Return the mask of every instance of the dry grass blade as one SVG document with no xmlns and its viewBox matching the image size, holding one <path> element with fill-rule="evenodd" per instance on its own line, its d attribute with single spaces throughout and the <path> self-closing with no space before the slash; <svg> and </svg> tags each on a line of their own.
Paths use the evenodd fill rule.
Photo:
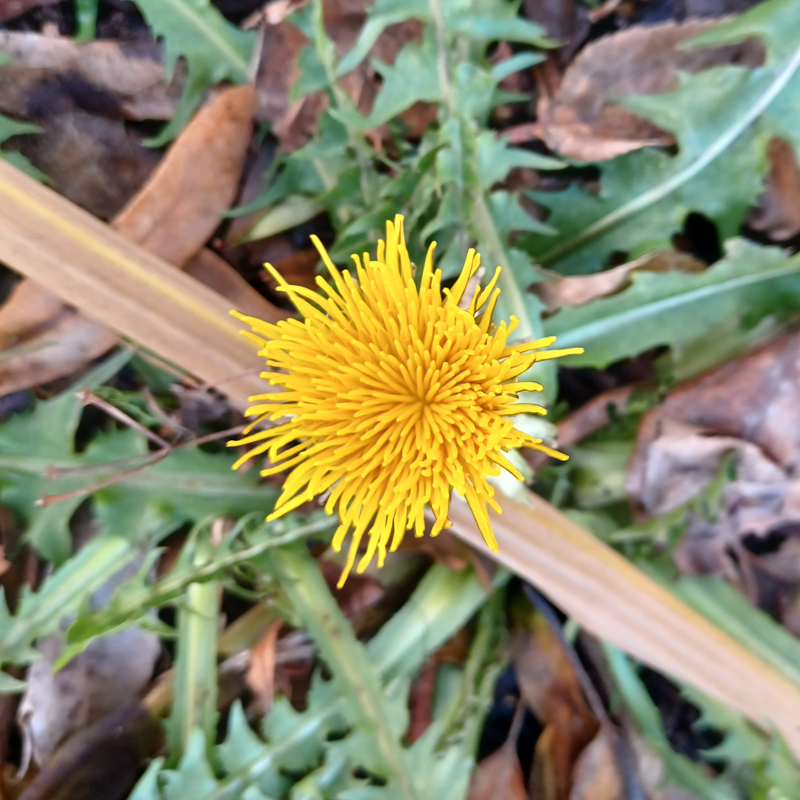
<svg viewBox="0 0 800 800">
<path fill-rule="evenodd" d="M 497 560 L 544 591 L 549 598 L 590 632 L 614 644 L 652 667 L 689 683 L 744 714 L 757 724 L 778 729 L 794 752 L 800 755 L 800 690 L 618 554 L 538 496 L 529 495 L 528 507 L 502 497 L 503 515 L 492 515 L 493 528 L 501 545 Z M 456 534 L 477 548 L 483 548 L 482 539 L 466 503 L 454 497 L 450 512 Z"/>
<path fill-rule="evenodd" d="M 258 377 L 259 363 L 252 346 L 238 335 L 239 324 L 228 315 L 230 303 L 192 278 L 135 245 L 103 223 L 3 161 L 0 165 L 0 260 L 44 286 L 93 319 L 121 334 L 132 338 L 205 381 L 224 384 L 225 391 L 237 407 L 245 407 L 248 396 L 264 389 Z M 227 381 L 230 376 L 241 374 L 237 379 Z"/>
<path fill-rule="evenodd" d="M 215 382 L 253 368 L 252 377 L 239 377 L 221 385 L 236 406 L 244 407 L 248 395 L 264 389 L 256 374 L 258 360 L 251 346 L 237 335 L 237 324 L 227 316 L 228 303 L 209 289 L 125 239 L 104 224 L 0 160 L 0 261 L 35 279 L 84 312 L 207 381 Z M 611 549 L 542 500 L 531 495 L 528 508 L 505 499 L 503 514 L 492 521 L 502 547 L 497 560 L 538 586 L 587 629 L 660 670 L 688 682 L 746 714 L 758 724 L 773 724 L 800 755 L 800 690 L 709 623 Z M 455 499 L 450 514 L 460 535 L 481 550 L 485 549 L 467 506 Z"/>
<path fill-rule="evenodd" d="M 251 118 L 256 95 L 248 86 L 225 89 L 201 109 L 164 158 L 158 168 L 125 209 L 116 216 L 111 226 L 120 234 L 211 286 L 216 292 L 229 298 L 237 309 L 266 318 L 275 310 L 229 264 L 209 251 L 201 249 L 220 222 L 236 193 L 251 133 Z M 112 347 L 118 339 L 113 331 L 83 317 L 48 291 L 46 282 L 22 281 L 0 309 L 0 348 L 9 342 L 24 344 L 26 350 L 8 359 L 0 368 L 0 392 L 5 393 L 54 380 L 77 370 Z"/>
</svg>

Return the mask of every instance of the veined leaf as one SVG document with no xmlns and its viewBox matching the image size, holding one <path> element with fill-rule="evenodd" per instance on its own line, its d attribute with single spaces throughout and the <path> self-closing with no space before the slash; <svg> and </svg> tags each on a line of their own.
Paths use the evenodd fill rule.
<svg viewBox="0 0 800 800">
<path fill-rule="evenodd" d="M 800 256 L 788 257 L 782 249 L 761 247 L 740 238 L 727 243 L 727 256 L 701 273 L 668 272 L 664 273 L 640 271 L 632 274 L 630 286 L 618 294 L 598 299 L 583 306 L 563 309 L 543 323 L 546 334 L 558 336 L 559 345 L 585 347 L 584 355 L 571 357 L 571 363 L 601 367 L 660 345 L 669 345 L 676 350 L 708 333 L 722 323 L 734 318 L 741 324 L 755 321 L 775 311 L 800 308 Z"/>
<path fill-rule="evenodd" d="M 379 125 L 393 118 L 418 101 L 429 102 L 437 102 L 441 100 L 441 90 L 437 65 L 436 50 L 432 30 L 428 29 L 425 33 L 421 44 L 407 44 L 400 52 L 392 65 L 385 64 L 377 60 L 373 60 L 373 65 L 382 77 L 382 87 L 375 101 L 371 114 L 363 119 L 362 125 L 364 129 Z"/>
<path fill-rule="evenodd" d="M 155 147 L 164 144 L 176 135 L 186 123 L 207 89 L 214 84 L 227 80 L 237 83 L 247 83 L 256 33 L 242 31 L 229 23 L 209 0 L 135 0 L 156 36 L 163 37 L 166 79 L 171 79 L 178 57 L 186 59 L 187 73 L 184 94 L 173 118 L 152 143 Z"/>
<path fill-rule="evenodd" d="M 781 136 L 800 147 L 796 126 L 791 124 L 800 95 L 800 18 L 793 0 L 770 0 L 694 41 L 699 45 L 717 45 L 754 36 L 762 39 L 768 55 L 763 66 L 755 69 L 731 66 L 714 68 L 692 76 L 682 75 L 678 90 L 660 95 L 628 97 L 624 104 L 676 136 L 678 155 L 647 149 L 620 156 L 602 167 L 599 193 L 595 195 L 574 187 L 560 193 L 535 193 L 531 196 L 552 210 L 548 222 L 560 232 L 556 238 L 547 240 L 531 235 L 525 246 L 541 263 L 567 273 L 586 273 L 600 269 L 613 251 L 624 251 L 632 258 L 669 245 L 671 236 L 681 229 L 689 212 L 705 213 L 717 226 L 722 240 L 736 234 L 748 208 L 753 205 L 760 191 L 767 164 L 764 147 L 772 136 Z"/>
</svg>

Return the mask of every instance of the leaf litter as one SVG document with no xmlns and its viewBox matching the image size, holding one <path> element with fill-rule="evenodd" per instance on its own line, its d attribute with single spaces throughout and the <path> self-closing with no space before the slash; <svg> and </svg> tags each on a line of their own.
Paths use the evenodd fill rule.
<svg viewBox="0 0 800 800">
<path fill-rule="evenodd" d="M 798 310 L 796 143 L 790 45 L 796 21 L 786 0 L 769 0 L 747 14 L 719 20 L 673 18 L 667 3 L 543 4 L 483 1 L 468 10 L 448 2 L 397 9 L 390 3 L 140 3 L 139 39 L 86 39 L 95 15 L 104 31 L 117 3 L 79 1 L 81 43 L 41 26 L 43 18 L 78 33 L 60 5 L 0 3 L 0 15 L 23 28 L 0 31 L 0 131 L 5 157 L 48 180 L 54 188 L 252 315 L 274 321 L 287 313 L 258 269 L 268 259 L 289 282 L 314 287 L 316 255 L 306 247 L 309 232 L 331 243 L 334 260 L 372 244 L 387 213 L 405 212 L 413 250 L 437 237 L 449 277 L 454 253 L 469 243 L 509 269 L 522 325 L 587 349 L 564 373 L 555 436 L 574 456 L 563 468 L 537 463 L 536 490 L 669 584 L 673 590 L 782 671 L 792 673 L 792 633 L 800 630 L 796 467 L 796 333 L 784 332 Z M 153 798 L 322 796 L 463 797 L 622 798 L 635 784 L 655 798 L 719 797 L 796 786 L 797 769 L 777 741 L 688 689 L 665 698 L 613 653 L 597 660 L 581 634 L 571 654 L 575 624 L 519 612 L 514 586 L 478 553 L 448 534 L 406 542 L 386 569 L 331 592 L 336 560 L 314 560 L 290 540 L 311 538 L 315 556 L 325 552 L 325 523 L 310 504 L 283 526 L 261 526 L 275 486 L 232 474 L 213 437 L 240 421 L 215 391 L 155 366 L 146 352 L 121 357 L 86 411 L 65 388 L 119 339 L 28 279 L 18 282 L 0 309 L 0 386 L 34 405 L 0 424 L 0 499 L 46 566 L 43 585 L 25 595 L 0 627 L 5 691 L 27 687 L 22 708 L 40 771 L 8 796 Z M 180 669 L 135 705 L 150 683 L 159 637 L 178 636 L 179 650 L 219 683 L 222 723 L 169 752 L 154 734 L 173 697 L 191 698 Z M 658 717 L 667 703 L 698 712 L 728 749 L 701 748 L 689 759 L 671 751 Z M 475 764 L 481 740 L 505 701 L 491 700 L 504 661 L 513 662 L 517 711 L 498 748 Z M 222 604 L 222 616 L 203 623 L 219 654 L 180 620 L 198 585 Z M 86 599 L 111 573 L 145 552 L 143 568 L 96 607 Z M 733 599 L 706 576 L 724 577 L 749 599 Z M 212 534 L 226 516 L 240 520 L 222 542 Z M 206 546 L 213 555 L 206 573 L 191 557 Z M 741 13 L 738 4 L 713 3 L 713 15 Z M 68 648 L 25 668 L 35 651 L 60 648 Z M 164 539 L 172 556 L 152 578 Z M 207 700 L 197 697 L 187 710 L 200 721 Z M 630 765 L 619 761 L 619 736 L 629 744 Z M 576 673 L 574 657 L 589 665 L 590 683 Z M 81 548 L 80 519 L 88 514 L 91 532 Z M 648 380 L 628 381 L 636 358 Z M 238 203 L 249 215 L 225 219 Z M 603 713 L 590 703 L 597 685 Z M 5 550 L 14 571 L 20 554 Z M 59 634 L 65 613 L 75 621 Z"/>
</svg>

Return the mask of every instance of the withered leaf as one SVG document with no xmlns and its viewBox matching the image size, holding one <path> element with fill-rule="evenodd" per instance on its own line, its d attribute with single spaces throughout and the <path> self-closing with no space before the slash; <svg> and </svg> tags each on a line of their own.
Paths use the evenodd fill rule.
<svg viewBox="0 0 800 800">
<path fill-rule="evenodd" d="M 748 215 L 747 222 L 754 229 L 769 234 L 775 241 L 785 241 L 800 233 L 800 171 L 793 147 L 784 140 L 775 138 L 768 143 L 767 152 L 770 168 L 763 190 L 758 200 L 758 207 Z"/>
<path fill-rule="evenodd" d="M 254 703 L 259 714 L 263 715 L 267 714 L 273 702 L 275 689 L 276 644 L 283 622 L 277 620 L 270 624 L 260 640 L 251 648 L 249 666 L 246 677 L 247 686 L 254 695 Z"/>
<path fill-rule="evenodd" d="M 583 751 L 576 762 L 573 777 L 573 783 L 568 800 L 624 800 L 624 788 L 613 746 L 607 734 L 601 730 Z"/>
<path fill-rule="evenodd" d="M 564 155 L 584 161 L 602 161 L 648 145 L 668 145 L 673 143 L 673 136 L 615 102 L 614 98 L 626 95 L 663 93 L 677 88 L 677 72 L 682 71 L 694 72 L 734 61 L 755 66 L 761 61 L 761 52 L 753 43 L 709 49 L 682 49 L 681 43 L 717 25 L 717 21 L 689 20 L 682 23 L 670 22 L 653 26 L 636 26 L 600 39 L 588 45 L 569 66 L 558 89 L 552 97 L 542 96 L 537 109 L 540 134 L 548 146 Z"/>
<path fill-rule="evenodd" d="M 485 758 L 478 764 L 473 774 L 471 786 L 466 800 L 494 800 L 499 797 L 509 800 L 527 800 L 528 796 L 525 788 L 522 769 L 517 754 L 516 745 L 521 723 L 521 713 L 519 708 L 507 740 L 499 750 Z"/>
<path fill-rule="evenodd" d="M 527 625 L 516 630 L 512 640 L 512 660 L 523 700 L 545 728 L 536 745 L 532 778 L 535 796 L 556 800 L 567 800 L 571 785 L 573 768 L 579 754 L 597 732 L 598 724 L 585 701 L 579 681 L 567 656 L 544 618 L 538 613 L 531 616 Z"/>
<path fill-rule="evenodd" d="M 0 66 L 0 112 L 22 118 L 38 117 L 53 111 L 81 110 L 97 115 L 136 120 L 165 120 L 172 118 L 181 89 L 182 70 L 178 69 L 171 83 L 165 84 L 161 44 L 152 41 L 121 42 L 102 40 L 80 43 L 66 37 L 52 37 L 28 32 L 0 31 L 0 52 L 10 57 L 10 62 Z"/>
<path fill-rule="evenodd" d="M 673 251 L 657 251 L 635 260 L 601 272 L 588 275 L 577 276 L 557 277 L 551 281 L 543 281 L 532 285 L 531 290 L 545 305 L 548 313 L 553 313 L 563 306 L 578 306 L 583 305 L 599 297 L 607 296 L 621 291 L 629 285 L 631 273 L 638 271 L 666 272 L 674 270 L 686 272 L 696 272 L 704 270 L 706 265 L 689 254 Z"/>
</svg>

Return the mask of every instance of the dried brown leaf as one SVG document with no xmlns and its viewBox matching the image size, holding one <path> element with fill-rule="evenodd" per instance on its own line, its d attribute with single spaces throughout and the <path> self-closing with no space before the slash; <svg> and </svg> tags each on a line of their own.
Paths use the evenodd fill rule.
<svg viewBox="0 0 800 800">
<path fill-rule="evenodd" d="M 713 438 L 729 437 L 728 449 L 756 449 L 774 468 L 790 473 L 800 461 L 800 417 L 797 413 L 797 396 L 800 389 L 800 333 L 792 333 L 781 337 L 758 349 L 677 387 L 661 404 L 648 412 L 642 420 L 626 477 L 627 492 L 638 508 L 646 512 L 669 505 L 662 489 L 657 490 L 649 476 L 655 467 L 648 463 L 668 424 L 667 434 L 672 439 L 695 435 L 695 458 L 687 454 L 682 460 L 677 444 L 661 443 L 664 457 L 675 451 L 675 458 L 686 463 L 686 469 L 700 469 L 699 478 L 718 467 L 721 448 L 714 446 Z M 702 451 L 708 451 L 707 466 L 700 468 Z M 659 468 L 659 481 L 665 478 L 664 468 Z M 684 492 L 676 496 L 673 503 L 686 496 Z M 695 492 L 703 484 L 695 482 Z M 658 499 L 649 492 L 656 489 Z M 710 439 L 705 445 L 702 438 Z"/>
<path fill-rule="evenodd" d="M 26 280 L 16 285 L 4 305 L 0 307 L 0 350 L 18 344 L 35 335 L 44 327 L 53 323 L 56 317 L 63 312 L 64 306 L 60 299 L 38 286 L 34 281 Z"/>
<path fill-rule="evenodd" d="M 568 63 L 589 32 L 591 27 L 588 7 L 579 0 L 524 0 L 523 5 L 526 17 L 543 27 L 549 38 L 560 43 L 565 43 L 557 52 L 556 57 L 559 63 L 564 64 Z"/>
<path fill-rule="evenodd" d="M 270 624 L 260 640 L 250 650 L 249 666 L 246 677 L 246 684 L 254 696 L 254 703 L 259 714 L 266 715 L 271 707 L 274 698 L 275 686 L 276 647 L 279 632 L 283 625 L 282 620 L 276 620 Z"/>
<path fill-rule="evenodd" d="M 601 730 L 583 751 L 575 764 L 572 787 L 568 800 L 624 800 L 624 786 L 618 767 L 613 745 L 609 740 L 608 734 Z"/>
<path fill-rule="evenodd" d="M 153 41 L 120 42 L 105 40 L 79 43 L 69 38 L 46 36 L 30 32 L 0 31 L 0 51 L 11 58 L 11 62 L 0 66 L 0 112 L 22 118 L 38 118 L 54 109 L 59 113 L 70 110 L 83 110 L 98 115 L 137 120 L 167 120 L 173 116 L 181 88 L 181 69 L 169 85 L 165 85 L 161 45 Z"/>
<path fill-rule="evenodd" d="M 409 709 L 409 723 L 406 735 L 407 740 L 412 743 L 418 740 L 428 728 L 432 721 L 433 717 L 436 678 L 438 669 L 438 662 L 435 657 L 431 657 L 424 663 L 411 687 L 408 703 Z"/>
<path fill-rule="evenodd" d="M 553 313 L 563 306 L 580 306 L 600 297 L 611 295 L 623 290 L 629 285 L 631 274 L 638 271 L 666 272 L 676 270 L 686 272 L 699 272 L 706 268 L 705 264 L 689 254 L 673 251 L 657 251 L 638 259 L 598 273 L 582 276 L 557 277 L 551 281 L 543 281 L 535 284 L 530 288 L 545 305 L 548 313 Z"/>
<path fill-rule="evenodd" d="M 161 156 L 157 151 L 144 146 L 136 135 L 126 128 L 124 121 L 94 115 L 81 110 L 70 109 L 60 113 L 45 112 L 40 116 L 31 116 L 43 129 L 41 133 L 16 139 L 15 147 L 49 178 L 53 189 L 105 221 L 113 218 L 142 186 L 156 167 Z"/>
<path fill-rule="evenodd" d="M 18 710 L 18 720 L 32 749 L 33 760 L 40 765 L 46 764 L 61 744 L 94 722 L 137 701 L 140 693 L 150 680 L 161 645 L 157 634 L 132 627 L 118 633 L 97 639 L 61 669 L 53 673 L 52 666 L 64 647 L 62 636 L 47 637 L 36 645 L 44 656 L 28 669 L 26 690 Z"/>
<path fill-rule="evenodd" d="M 204 248 L 192 257 L 184 267 L 184 271 L 221 295 L 231 301 L 231 306 L 236 310 L 261 318 L 274 316 L 275 308 L 261 295 L 226 261 L 211 250 Z"/>
<path fill-rule="evenodd" d="M 19 16 L 29 10 L 38 6 L 55 4 L 59 0 L 0 0 L 0 22 L 4 22 Z"/>
<path fill-rule="evenodd" d="M 508 738 L 501 748 L 478 763 L 473 774 L 467 800 L 494 800 L 499 797 L 505 800 L 528 800 L 528 794 L 525 788 L 523 774 L 517 753 L 516 745 L 521 723 L 521 714 L 518 710 Z"/>
<path fill-rule="evenodd" d="M 162 738 L 161 724 L 142 704 L 132 705 L 106 717 L 80 732 L 56 752 L 52 760 L 23 791 L 17 800 L 120 800 L 128 795 L 140 775 L 145 762 L 157 752 Z"/>
<path fill-rule="evenodd" d="M 531 619 L 530 625 L 516 630 L 512 643 L 512 661 L 522 697 L 535 716 L 545 725 L 545 730 L 536 747 L 532 780 L 535 787 L 534 795 L 559 800 L 567 800 L 571 784 L 574 765 L 580 753 L 597 732 L 598 724 L 585 701 L 579 680 L 562 646 L 543 617 L 536 613 Z"/>
<path fill-rule="evenodd" d="M 650 27 L 638 26 L 602 38 L 588 45 L 569 66 L 558 89 L 552 98 L 543 93 L 538 106 L 539 133 L 549 147 L 567 156 L 585 161 L 601 161 L 649 145 L 670 145 L 674 137 L 614 102 L 612 98 L 626 95 L 662 93 L 677 88 L 677 71 L 698 71 L 733 61 L 755 65 L 761 62 L 761 54 L 753 43 L 709 49 L 682 49 L 682 42 L 717 25 L 717 21 L 689 20 L 682 23 L 670 22 Z"/>
<path fill-rule="evenodd" d="M 683 573 L 719 575 L 737 583 L 752 602 L 780 615 L 791 602 L 791 588 L 800 580 L 792 555 L 791 539 L 775 552 L 758 558 L 744 547 L 745 536 L 765 536 L 774 530 L 786 534 L 800 525 L 800 484 L 795 471 L 800 459 L 800 427 L 794 399 L 800 389 L 800 334 L 795 332 L 672 390 L 663 403 L 644 416 L 626 477 L 630 500 L 639 516 L 645 519 L 669 512 L 690 501 L 718 475 L 726 458 L 732 462 L 736 476 L 725 484 L 712 520 L 701 514 L 689 514 L 684 535 L 674 553 L 674 562 Z"/>
<path fill-rule="evenodd" d="M 758 207 L 750 212 L 746 222 L 756 230 L 764 232 L 777 241 L 783 241 L 791 238 L 800 233 L 800 171 L 793 147 L 783 139 L 773 139 L 768 143 L 767 152 L 770 169 L 762 192 L 758 200 Z"/>
<path fill-rule="evenodd" d="M 229 88 L 220 93 L 201 109 L 170 150 L 148 182 L 114 221 L 113 225 L 120 233 L 177 266 L 182 266 L 208 239 L 235 198 L 251 133 L 251 121 L 255 103 L 255 93 L 251 86 Z"/>
<path fill-rule="evenodd" d="M 71 307 L 62 304 L 50 323 L 32 333 L 5 327 L 4 308 L 0 308 L 0 330 L 2 334 L 14 340 L 14 350 L 0 351 L 0 395 L 5 394 L 49 382 L 79 370 L 114 346 L 118 339 L 115 333 L 101 324 L 87 318 Z M 11 303 L 19 291 L 34 301 L 34 307 L 48 303 L 52 295 L 34 284 L 23 281 L 8 303 Z M 12 306 L 13 315 L 25 311 L 25 306 L 14 302 Z M 42 300 L 33 299 L 37 294 Z"/>
</svg>

